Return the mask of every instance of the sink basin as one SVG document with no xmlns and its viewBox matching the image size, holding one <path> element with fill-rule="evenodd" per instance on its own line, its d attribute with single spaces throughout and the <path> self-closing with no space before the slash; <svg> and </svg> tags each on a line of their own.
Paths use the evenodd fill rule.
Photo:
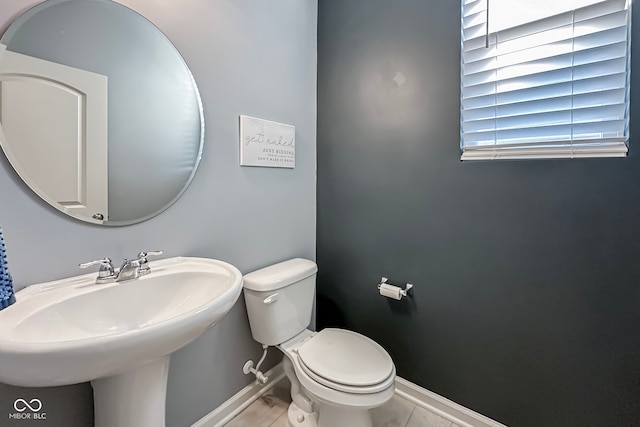
<svg viewBox="0 0 640 427">
<path fill-rule="evenodd" d="M 166 394 L 166 380 L 170 354 L 195 339 L 221 319 L 237 301 L 242 289 L 242 276 L 238 269 L 223 261 L 201 258 L 177 257 L 150 263 L 151 273 L 134 280 L 105 284 L 95 284 L 96 273 L 30 286 L 16 293 L 17 303 L 0 312 L 0 382 L 21 386 L 55 386 L 91 381 L 94 388 L 96 426 L 164 426 L 164 401 Z M 156 400 L 162 398 L 162 420 L 145 413 L 139 408 L 161 402 L 140 402 L 133 406 L 142 416 L 130 422 L 131 414 L 125 413 L 118 419 L 117 414 L 127 409 L 118 407 L 120 400 L 140 400 L 155 395 Z M 155 405 L 155 414 L 161 409 Z"/>
</svg>

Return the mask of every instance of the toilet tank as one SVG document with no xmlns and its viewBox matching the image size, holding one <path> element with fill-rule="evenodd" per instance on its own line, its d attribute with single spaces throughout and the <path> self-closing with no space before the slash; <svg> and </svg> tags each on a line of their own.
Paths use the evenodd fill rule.
<svg viewBox="0 0 640 427">
<path fill-rule="evenodd" d="M 268 345 L 278 345 L 293 337 L 307 328 L 310 323 L 315 293 L 315 286 L 317 267 L 313 261 L 300 258 L 296 258 L 263 268 L 243 276 L 243 290 L 251 329 L 253 337 L 257 342 Z"/>
</svg>

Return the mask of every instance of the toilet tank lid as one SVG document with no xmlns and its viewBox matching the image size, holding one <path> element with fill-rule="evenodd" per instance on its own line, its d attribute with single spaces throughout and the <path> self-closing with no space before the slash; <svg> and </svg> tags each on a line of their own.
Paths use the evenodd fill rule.
<svg viewBox="0 0 640 427">
<path fill-rule="evenodd" d="M 313 275 L 317 272 L 317 265 L 312 261 L 300 258 L 295 258 L 254 271 L 243 276 L 243 285 L 245 289 L 256 291 L 270 291 L 284 287 Z"/>
</svg>

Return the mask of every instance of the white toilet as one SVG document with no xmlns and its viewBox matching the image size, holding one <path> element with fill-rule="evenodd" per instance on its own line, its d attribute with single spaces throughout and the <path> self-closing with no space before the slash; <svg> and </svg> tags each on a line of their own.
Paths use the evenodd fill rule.
<svg viewBox="0 0 640 427">
<path fill-rule="evenodd" d="M 395 367 L 388 353 L 373 340 L 352 331 L 328 328 L 316 333 L 307 329 L 310 323 L 314 298 L 317 267 L 311 260 L 296 258 L 255 271 L 244 276 L 244 293 L 252 334 L 255 340 L 265 345 L 276 346 L 284 353 L 284 369 L 291 383 L 292 402 L 288 411 L 289 425 L 295 427 L 372 427 L 369 409 L 382 405 L 392 397 L 395 391 Z"/>
</svg>

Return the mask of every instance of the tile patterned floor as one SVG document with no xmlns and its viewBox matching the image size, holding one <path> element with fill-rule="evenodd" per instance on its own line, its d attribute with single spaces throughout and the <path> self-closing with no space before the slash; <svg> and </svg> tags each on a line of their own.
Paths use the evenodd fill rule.
<svg viewBox="0 0 640 427">
<path fill-rule="evenodd" d="M 286 411 L 291 400 L 287 380 L 275 386 L 225 425 L 225 427 L 288 427 Z M 460 427 L 455 424 L 412 403 L 396 395 L 387 403 L 381 407 L 372 409 L 373 427 Z"/>
</svg>

